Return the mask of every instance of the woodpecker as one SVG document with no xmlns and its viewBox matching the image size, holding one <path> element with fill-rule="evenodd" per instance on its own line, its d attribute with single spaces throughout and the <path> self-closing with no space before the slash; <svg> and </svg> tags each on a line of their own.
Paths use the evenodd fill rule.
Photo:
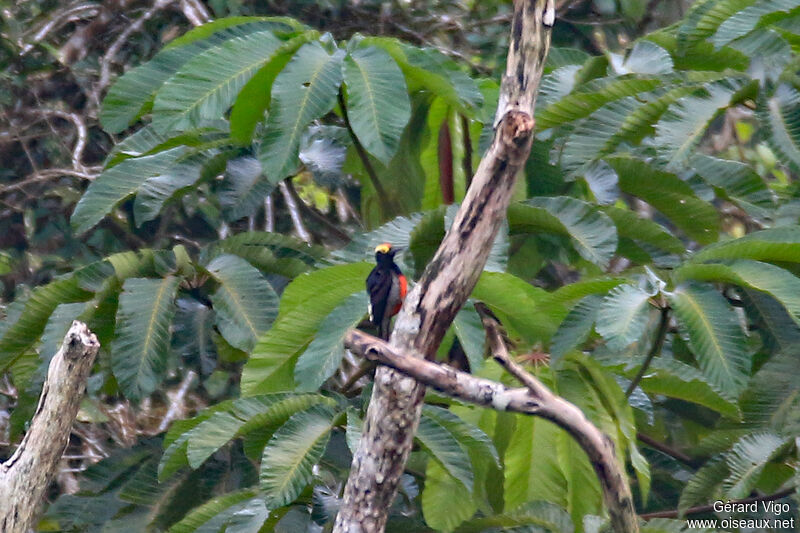
<svg viewBox="0 0 800 533">
<path fill-rule="evenodd" d="M 375 248 L 375 255 L 376 265 L 367 277 L 366 286 L 370 298 L 369 309 L 370 320 L 378 329 L 380 338 L 388 341 L 390 333 L 391 318 L 399 312 L 407 292 L 407 280 L 394 261 L 394 256 L 399 250 L 393 249 L 390 243 L 382 243 Z"/>
</svg>

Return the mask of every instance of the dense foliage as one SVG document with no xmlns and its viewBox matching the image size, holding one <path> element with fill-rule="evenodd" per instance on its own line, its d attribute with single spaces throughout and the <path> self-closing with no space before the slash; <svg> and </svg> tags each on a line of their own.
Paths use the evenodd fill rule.
<svg viewBox="0 0 800 533">
<path fill-rule="evenodd" d="M 189 30 L 114 81 L 98 111 L 99 122 L 115 143 L 77 201 L 68 222 L 52 226 L 67 235 L 52 261 L 52 281 L 27 291 L 20 283 L 0 332 L 0 367 L 15 391 L 7 435 L 16 441 L 30 418 L 47 364 L 72 319 L 85 320 L 103 344 L 74 446 L 89 448 L 104 424 L 115 450 L 79 475 L 79 490 L 55 498 L 40 526 L 42 530 L 320 531 L 335 515 L 370 388 L 341 342 L 346 330 L 364 323 L 364 283 L 373 246 L 385 240 L 406 248 L 401 267 L 417 278 L 445 233 L 490 137 L 499 81 L 436 50 L 389 37 L 325 34 L 293 18 L 229 16 Z M 627 48 L 597 54 L 562 45 L 570 39 L 557 32 L 537 102 L 537 140 L 489 262 L 472 296 L 488 305 L 504 324 L 520 358 L 557 393 L 576 404 L 614 440 L 621 461 L 629 466 L 640 514 L 756 495 L 790 496 L 800 483 L 797 458 L 800 328 L 800 55 L 800 4 L 789 0 L 700 0 L 676 23 L 636 38 Z M 599 484 L 588 461 L 574 440 L 547 421 L 461 405 L 429 392 L 412 455 L 388 529 L 482 531 L 528 526 L 534 531 L 599 531 L 603 513 Z M 460 311 L 439 352 L 440 359 L 492 379 L 507 379 L 485 355 L 481 323 L 471 302 Z M 621 2 L 628 27 L 648 28 L 639 4 Z M 475 45 L 494 67 L 500 51 L 480 39 Z M 652 519 L 650 531 L 678 531 L 683 523 Z M 9 274 L 24 259 L 4 251 Z"/>
</svg>

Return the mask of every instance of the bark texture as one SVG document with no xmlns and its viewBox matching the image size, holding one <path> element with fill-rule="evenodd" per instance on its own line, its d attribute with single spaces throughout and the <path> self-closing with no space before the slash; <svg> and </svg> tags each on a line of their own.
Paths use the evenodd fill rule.
<svg viewBox="0 0 800 533">
<path fill-rule="evenodd" d="M 605 504 L 609 512 L 613 531 L 620 533 L 634 533 L 639 531 L 638 522 L 625 472 L 617 461 L 613 441 L 590 422 L 577 406 L 554 394 L 536 378 L 527 372 L 511 359 L 498 331 L 490 326 L 487 331 L 493 356 L 499 363 L 524 384 L 526 388 L 510 388 L 500 383 L 471 375 L 444 365 L 406 355 L 379 339 L 356 330 L 349 332 L 345 340 L 346 346 L 352 351 L 368 359 L 391 367 L 423 384 L 454 398 L 501 411 L 516 412 L 546 418 L 568 432 L 578 443 L 587 454 L 601 484 Z"/>
<path fill-rule="evenodd" d="M 28 431 L 15 453 L 5 462 L 0 465 L 0 530 L 4 533 L 25 533 L 33 528 L 40 502 L 53 477 L 68 440 L 71 428 L 85 391 L 86 383 L 100 345 L 94 334 L 90 332 L 85 324 L 75 321 L 67 333 L 60 349 L 51 361 L 37 408 Z"/>
<path fill-rule="evenodd" d="M 420 358 L 431 358 L 435 353 L 450 323 L 471 292 L 485 264 L 493 241 L 507 210 L 516 175 L 527 159 L 533 138 L 535 98 L 549 46 L 555 10 L 552 0 L 516 0 L 506 72 L 503 76 L 494 139 L 478 168 L 452 226 L 417 284 L 407 297 L 396 323 L 390 342 L 397 352 Z M 403 471 L 420 417 L 424 385 L 389 368 L 381 367 L 376 371 L 374 388 L 359 447 L 354 457 L 342 504 L 334 526 L 335 533 L 369 533 L 383 531 L 399 479 Z"/>
</svg>

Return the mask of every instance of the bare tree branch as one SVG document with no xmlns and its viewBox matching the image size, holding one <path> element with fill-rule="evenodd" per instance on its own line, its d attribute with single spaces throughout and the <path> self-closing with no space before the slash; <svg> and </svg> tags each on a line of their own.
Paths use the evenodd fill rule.
<svg viewBox="0 0 800 533">
<path fill-rule="evenodd" d="M 296 231 L 299 237 L 306 242 L 310 243 L 312 240 L 312 236 L 305 227 L 300 210 L 300 208 L 291 193 L 285 181 L 280 181 L 279 187 L 285 202 Z"/>
<path fill-rule="evenodd" d="M 75 321 L 67 333 L 61 348 L 51 361 L 38 406 L 28 431 L 15 453 L 5 462 L 0 465 L 0 531 L 7 533 L 25 533 L 33 527 L 37 511 L 45 491 L 56 473 L 57 467 L 68 440 L 71 428 L 85 391 L 86 382 L 99 348 L 98 340 L 83 323 Z"/>
</svg>

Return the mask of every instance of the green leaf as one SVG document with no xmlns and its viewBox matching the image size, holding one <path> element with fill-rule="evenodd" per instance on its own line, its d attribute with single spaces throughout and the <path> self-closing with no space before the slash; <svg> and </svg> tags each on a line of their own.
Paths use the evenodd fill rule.
<svg viewBox="0 0 800 533">
<path fill-rule="evenodd" d="M 662 81 L 656 78 L 651 79 L 629 76 L 600 80 L 596 80 L 582 87 L 579 91 L 575 91 L 551 105 L 541 109 L 537 109 L 536 116 L 536 122 L 538 130 L 543 130 L 571 122 L 578 119 L 586 117 L 610 102 L 652 90 L 661 85 Z"/>
<path fill-rule="evenodd" d="M 233 38 L 200 53 L 189 60 L 158 90 L 153 107 L 153 127 L 160 132 L 185 130 L 201 125 L 203 121 L 221 118 L 232 104 L 240 90 L 247 82 L 272 56 L 282 43 L 271 31 L 267 30 Z"/>
<path fill-rule="evenodd" d="M 468 301 L 459 311 L 453 321 L 453 328 L 461 346 L 465 353 L 469 362 L 471 372 L 476 372 L 483 366 L 485 342 L 485 332 L 480 317 L 475 310 L 473 302 Z"/>
<path fill-rule="evenodd" d="M 261 164 L 257 158 L 250 156 L 246 156 L 228 160 L 226 167 L 225 178 L 219 193 L 219 201 L 227 221 L 235 221 L 254 214 L 263 204 L 264 200 L 270 193 L 274 186 L 263 174 Z"/>
<path fill-rule="evenodd" d="M 422 510 L 426 525 L 438 531 L 452 531 L 460 524 L 474 515 L 477 509 L 477 505 L 470 491 L 460 482 L 450 475 L 441 464 L 435 461 L 429 461 L 425 471 L 425 483 L 421 498 Z"/>
<path fill-rule="evenodd" d="M 473 482 L 474 478 L 472 465 L 466 447 L 458 439 L 454 433 L 452 427 L 447 427 L 434 418 L 430 417 L 422 417 L 415 438 L 439 465 L 451 476 L 463 485 L 470 493 L 473 489 Z"/>
<path fill-rule="evenodd" d="M 787 440 L 773 433 L 758 433 L 742 437 L 733 447 L 727 455 L 726 459 L 730 474 L 723 482 L 723 487 L 726 492 L 726 496 L 732 499 L 738 499 L 746 497 L 755 489 L 758 479 L 767 463 L 774 459 L 776 452 L 780 452 Z"/>
<path fill-rule="evenodd" d="M 603 213 L 598 211 L 590 204 L 571 197 L 537 197 L 526 201 L 523 206 L 514 205 L 509 211 L 509 223 L 512 233 L 534 233 L 538 231 L 545 231 L 569 236 L 576 249 L 582 257 L 605 268 L 616 250 L 617 244 L 616 228 L 610 218 Z"/>
<path fill-rule="evenodd" d="M 683 254 L 686 249 L 682 242 L 665 228 L 652 220 L 641 217 L 633 211 L 610 206 L 602 208 L 603 212 L 609 216 L 615 224 L 619 236 L 631 239 L 638 243 L 649 245 L 674 254 Z"/>
<path fill-rule="evenodd" d="M 796 434 L 800 429 L 800 420 L 798 416 L 800 404 L 800 383 L 796 380 L 797 344 L 788 350 L 775 354 L 762 366 L 751 380 L 748 388 L 742 396 L 741 403 L 744 414 L 744 419 L 754 427 L 768 428 L 785 435 Z"/>
<path fill-rule="evenodd" d="M 521 336 L 531 344 L 549 338 L 556 329 L 566 311 L 563 305 L 557 302 L 550 302 L 545 306 L 540 304 L 547 296 L 546 292 L 510 274 L 504 273 L 484 272 L 473 290 L 472 298 L 485 303 L 496 313 L 500 316 L 503 324 L 514 329 Z M 525 309 L 526 313 L 520 313 L 519 309 Z"/>
<path fill-rule="evenodd" d="M 350 296 L 334 309 L 321 323 L 314 339 L 298 359 L 294 371 L 294 377 L 299 391 L 310 391 L 317 390 L 338 368 L 344 356 L 344 339 L 348 332 L 357 325 L 365 315 L 368 304 L 368 298 L 366 292 L 362 291 Z"/>
<path fill-rule="evenodd" d="M 0 340 L 0 370 L 4 370 L 18 357 L 31 348 L 43 333 L 49 318 L 60 304 L 67 303 L 88 301 L 93 294 L 80 287 L 77 276 L 72 277 L 56 280 L 44 286 L 38 287 L 25 299 L 16 300 L 13 305 L 18 306 L 19 313 L 15 318 L 9 311 Z"/>
<path fill-rule="evenodd" d="M 114 83 L 104 99 L 100 117 L 101 124 L 109 133 L 118 133 L 124 130 L 135 121 L 152 100 L 155 94 L 164 83 L 168 79 L 190 60 L 203 51 L 231 39 L 240 38 L 254 32 L 280 28 L 289 29 L 285 24 L 261 21 L 250 18 L 230 18 L 216 21 L 193 30 L 172 42 L 148 62 L 127 72 Z"/>
<path fill-rule="evenodd" d="M 610 294 L 606 297 L 597 312 L 596 330 L 606 341 L 610 349 L 616 351 L 622 350 L 642 337 L 649 319 L 648 304 L 651 294 L 631 285 L 620 285 L 612 290 Z"/>
<path fill-rule="evenodd" d="M 671 397 L 698 404 L 706 407 L 734 420 L 738 420 L 742 417 L 738 406 L 709 382 L 705 376 L 695 368 L 674 359 L 654 358 L 651 362 L 647 372 L 640 382 L 640 386 L 646 393 Z M 633 378 L 633 370 L 628 374 Z"/>
<path fill-rule="evenodd" d="M 259 340 L 242 372 L 242 395 L 248 395 L 293 389 L 293 369 L 295 359 L 313 338 L 322 321 L 343 301 L 353 293 L 363 290 L 366 277 L 373 266 L 368 263 L 356 263 L 331 267 L 298 276 L 285 290 L 281 298 L 279 314 L 272 328 Z"/>
<path fill-rule="evenodd" d="M 623 157 L 614 157 L 605 159 L 618 172 L 620 189 L 642 199 L 665 215 L 673 223 L 690 237 L 702 244 L 713 242 L 717 239 L 719 223 L 717 211 L 712 205 L 700 199 L 695 195 L 690 186 L 673 174 L 657 170 L 644 162 L 636 159 Z"/>
<path fill-rule="evenodd" d="M 333 421 L 333 412 L 326 408 L 319 407 L 297 413 L 278 429 L 265 447 L 261 464 L 260 487 L 266 501 L 268 509 L 275 509 L 291 503 L 312 479 L 312 468 L 321 459 L 328 441 Z"/>
<path fill-rule="evenodd" d="M 403 43 L 395 38 L 370 37 L 362 40 L 362 46 L 376 46 L 386 51 L 399 66 L 405 77 L 409 92 L 414 92 L 424 89 L 441 98 L 464 114 L 473 117 L 482 102 L 483 98 L 474 81 L 460 70 L 458 65 L 436 50 L 428 48 L 422 49 Z"/>
<path fill-rule="evenodd" d="M 177 147 L 172 149 L 133 159 L 126 160 L 105 171 L 92 182 L 76 206 L 71 218 L 71 224 L 75 232 L 79 234 L 87 231 L 93 227 L 121 201 L 135 192 L 151 177 L 166 175 L 187 152 L 186 147 Z"/>
<path fill-rule="evenodd" d="M 571 533 L 575 530 L 571 517 L 561 506 L 545 501 L 532 501 L 524 504 L 508 512 L 475 519 L 461 525 L 456 531 L 460 533 L 483 533 L 487 531 L 503 530 L 514 531 L 541 531 L 549 533 Z M 523 527 L 532 525 L 533 529 Z"/>
<path fill-rule="evenodd" d="M 730 283 L 768 293 L 779 301 L 796 321 L 800 322 L 800 280 L 788 271 L 771 264 L 746 260 L 739 260 L 728 264 L 687 264 L 676 270 L 674 275 L 676 282 L 689 279 Z"/>
<path fill-rule="evenodd" d="M 691 257 L 690 262 L 700 262 L 730 259 L 750 259 L 760 261 L 775 261 L 800 262 L 800 226 L 785 226 L 767 229 L 751 233 L 737 239 L 731 239 L 712 244 L 700 250 Z"/>
<path fill-rule="evenodd" d="M 676 288 L 675 292 L 668 296 L 680 326 L 688 335 L 690 345 L 704 374 L 708 378 L 709 382 L 729 398 L 736 398 L 745 387 L 750 371 L 751 360 L 745 350 L 745 339 L 735 314 L 723 297 L 712 287 L 697 285 L 689 285 Z"/>
<path fill-rule="evenodd" d="M 698 504 L 705 504 L 715 500 L 719 495 L 721 486 L 723 481 L 729 474 L 729 470 L 723 457 L 718 456 L 713 458 L 696 472 L 692 478 L 687 482 L 681 494 L 678 506 L 679 513 L 682 515 L 689 507 Z"/>
<path fill-rule="evenodd" d="M 117 314 L 117 331 L 111 352 L 111 365 L 114 375 L 127 398 L 137 400 L 146 397 L 156 389 L 163 379 L 170 350 L 170 327 L 175 311 L 174 299 L 180 282 L 180 278 L 169 276 L 162 279 L 131 278 L 126 280 L 119 298 L 119 308 Z"/>
<path fill-rule="evenodd" d="M 636 42 L 634 46 L 624 58 L 616 54 L 610 54 L 610 64 L 616 73 L 620 75 L 628 74 L 632 73 L 650 75 L 668 74 L 672 72 L 673 68 L 673 62 L 671 57 L 665 49 L 650 41 L 645 40 L 641 40 Z"/>
<path fill-rule="evenodd" d="M 603 296 L 596 294 L 591 294 L 581 299 L 570 311 L 561 323 L 552 338 L 550 351 L 552 360 L 554 364 L 568 352 L 582 344 L 588 337 L 591 332 L 599 310 L 604 300 Z"/>
<path fill-rule="evenodd" d="M 744 209 L 755 214 L 765 215 L 767 210 L 775 207 L 775 202 L 773 194 L 762 179 L 749 165 L 736 161 L 719 159 L 701 154 L 697 154 L 691 158 L 691 165 L 698 174 L 708 183 L 723 190 L 727 195 Z"/>
<path fill-rule="evenodd" d="M 302 135 L 309 124 L 332 109 L 342 79 L 341 64 L 345 52 L 338 49 L 332 56 L 317 42 L 311 42 L 302 46 L 285 68 L 275 79 L 272 89 L 272 102 L 265 133 L 259 150 L 259 158 L 269 179 L 275 184 L 292 173 L 297 165 L 298 148 Z"/>
<path fill-rule="evenodd" d="M 389 54 L 377 47 L 361 47 L 353 51 L 345 58 L 343 67 L 344 79 L 347 89 L 348 116 L 354 132 L 366 150 L 387 165 L 397 151 L 402 132 L 411 117 L 411 108 L 403 73 Z"/>
<path fill-rule="evenodd" d="M 267 62 L 242 88 L 239 92 L 230 114 L 230 130 L 232 139 L 244 145 L 251 144 L 256 124 L 264 119 L 264 113 L 270 107 L 272 86 L 276 77 L 286 66 L 300 47 L 305 44 L 319 38 L 319 32 L 313 31 L 306 31 L 282 44 L 271 56 Z"/>
<path fill-rule="evenodd" d="M 171 166 L 162 173 L 148 178 L 138 187 L 133 210 L 135 222 L 138 228 L 145 222 L 155 219 L 161 211 L 165 203 L 176 195 L 179 191 L 187 189 L 196 183 L 202 177 L 202 161 L 196 160 L 189 163 L 182 163 Z M 131 164 L 139 159 L 128 159 Z"/>
<path fill-rule="evenodd" d="M 256 495 L 256 490 L 248 488 L 218 496 L 193 509 L 182 519 L 169 529 L 169 533 L 193 533 L 199 531 L 209 531 L 215 533 L 219 531 L 230 518 L 233 513 L 245 507 Z"/>
<path fill-rule="evenodd" d="M 782 162 L 790 166 L 795 172 L 800 171 L 800 91 L 786 84 L 782 84 L 777 87 L 772 97 L 758 100 L 758 116 L 761 122 L 768 126 L 768 134 L 767 139 L 771 148 L 776 151 Z"/>
<path fill-rule="evenodd" d="M 762 18 L 766 15 L 778 12 L 788 12 L 800 5 L 797 0 L 757 0 L 751 5 L 739 11 L 723 22 L 717 29 L 711 39 L 716 49 L 718 49 L 728 44 L 734 40 L 745 35 L 761 24 Z"/>
<path fill-rule="evenodd" d="M 283 424 L 294 414 L 317 405 L 335 406 L 333 400 L 317 394 L 300 394 L 278 393 L 238 399 L 223 405 L 200 419 L 199 423 L 186 431 L 187 438 L 186 457 L 190 466 L 196 469 L 221 447 L 231 440 L 257 430 L 272 429 Z"/>
<path fill-rule="evenodd" d="M 536 500 L 547 500 L 564 505 L 568 489 L 568 485 L 559 465 L 557 454 L 560 429 L 550 422 L 540 418 L 518 415 L 516 419 L 516 427 L 504 455 L 504 483 L 505 509 L 512 510 L 528 502 Z"/>
<path fill-rule="evenodd" d="M 448 431 L 469 453 L 474 467 L 479 460 L 491 459 L 496 466 L 500 468 L 500 459 L 494 444 L 487 434 L 480 428 L 466 421 L 450 410 L 430 405 L 423 405 L 423 416 L 434 420 Z"/>
<path fill-rule="evenodd" d="M 730 105 L 731 98 L 740 87 L 726 79 L 720 82 L 709 84 L 697 94 L 681 98 L 670 106 L 655 126 L 656 131 L 655 142 L 660 157 L 667 161 L 667 169 L 682 169 L 706 133 L 708 125 L 720 110 Z"/>
<path fill-rule="evenodd" d="M 326 252 L 324 248 L 311 245 L 297 238 L 279 233 L 259 232 L 254 231 L 239 234 L 212 243 L 203 252 L 201 256 L 201 263 L 208 262 L 219 255 L 228 253 L 241 257 L 262 271 L 279 274 L 289 278 L 293 278 L 313 268 L 314 264 L 325 256 Z"/>
<path fill-rule="evenodd" d="M 233 346 L 244 351 L 250 351 L 261 334 L 268 330 L 277 315 L 279 299 L 272 287 L 259 271 L 242 258 L 232 255 L 220 255 L 211 261 L 206 268 L 209 273 L 221 284 L 210 298 L 216 313 L 216 323 L 225 340 Z"/>
<path fill-rule="evenodd" d="M 678 31 L 678 38 L 679 50 L 684 51 L 690 46 L 697 42 L 713 35 L 719 26 L 732 16 L 754 2 L 754 0 L 723 0 L 721 1 L 708 1 L 696 3 L 688 13 Z"/>
</svg>

